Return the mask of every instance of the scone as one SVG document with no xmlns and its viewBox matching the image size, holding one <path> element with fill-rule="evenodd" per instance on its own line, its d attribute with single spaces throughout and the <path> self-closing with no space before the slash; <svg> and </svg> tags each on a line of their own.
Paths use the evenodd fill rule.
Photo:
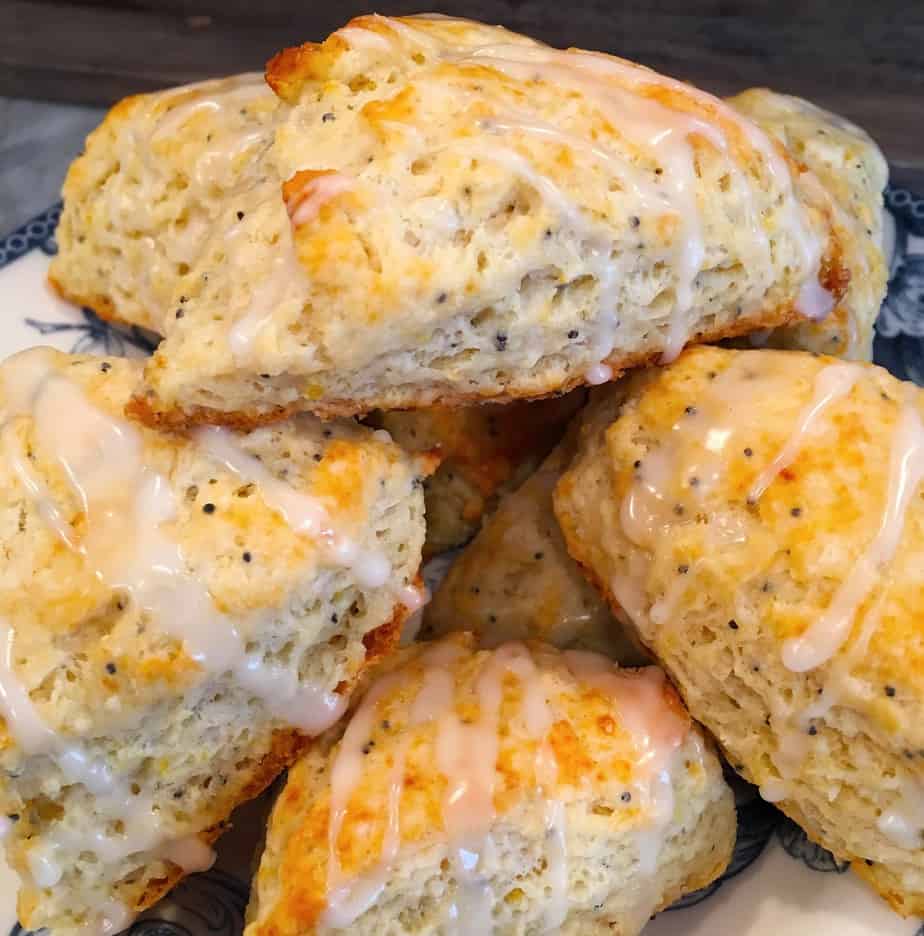
<svg viewBox="0 0 924 936">
<path fill-rule="evenodd" d="M 0 540 L 5 558 L 0 586 L 0 715 L 0 814 L 6 816 L 6 852 L 22 879 L 18 917 L 28 929 L 116 931 L 188 871 L 209 865 L 211 843 L 236 804 L 257 794 L 293 759 L 307 737 L 325 729 L 344 711 L 350 690 L 367 664 L 395 645 L 403 616 L 420 599 L 415 584 L 424 534 L 421 466 L 373 431 L 347 422 L 323 424 L 307 416 L 245 435 L 209 428 L 189 436 L 161 435 L 126 421 L 121 412 L 140 374 L 137 362 L 34 349 L 0 365 Z"/>
<path fill-rule="evenodd" d="M 165 316 L 182 314 L 184 283 L 199 260 L 215 222 L 230 235 L 240 207 L 234 202 L 239 191 L 253 186 L 267 170 L 261 161 L 272 140 L 273 122 L 280 103 L 260 74 L 246 74 L 123 99 L 86 140 L 85 152 L 71 165 L 63 188 L 64 208 L 57 231 L 58 253 L 50 265 L 50 281 L 66 298 L 91 308 L 104 318 L 123 321 L 163 333 Z"/>
<path fill-rule="evenodd" d="M 632 364 L 675 356 L 686 343 L 731 336 L 827 312 L 843 295 L 849 278 L 828 193 L 750 120 L 712 96 L 631 63 L 600 54 L 557 50 L 495 27 L 444 18 L 359 18 L 321 44 L 286 50 L 269 64 L 268 80 L 286 104 L 265 160 L 277 177 L 258 180 L 217 222 L 190 274 L 181 318 L 166 319 L 166 338 L 146 369 L 146 386 L 133 411 L 151 423 L 227 422 L 246 426 L 304 408 L 326 416 L 390 409 L 536 398 L 601 381 Z"/>
<path fill-rule="evenodd" d="M 538 639 L 560 648 L 577 648 L 602 653 L 624 665 L 648 662 L 630 630 L 612 614 L 608 605 L 586 580 L 576 562 L 570 557 L 553 511 L 552 497 L 555 485 L 573 457 L 576 433 L 571 433 L 518 489 L 504 496 L 479 533 L 455 561 L 424 611 L 421 635 L 428 639 L 458 631 L 472 631 L 481 647 L 493 647 L 510 640 Z"/>
<path fill-rule="evenodd" d="M 556 491 L 556 511 L 571 552 L 667 670 L 692 712 L 722 744 L 731 763 L 820 843 L 862 875 L 902 914 L 924 913 L 924 701 L 922 631 L 924 624 L 924 392 L 894 379 L 880 368 L 788 351 L 731 351 L 701 348 L 686 352 L 673 366 L 629 378 L 626 403 L 615 419 L 589 439 Z"/>
<path fill-rule="evenodd" d="M 480 527 L 483 516 L 493 510 L 502 494 L 515 488 L 530 475 L 562 435 L 566 424 L 584 402 L 584 393 L 579 390 L 560 398 L 507 405 L 478 405 L 454 409 L 438 407 L 413 411 L 394 411 L 374 414 L 368 422 L 387 430 L 395 441 L 409 452 L 433 453 L 440 458 L 440 466 L 424 483 L 427 523 L 424 556 L 434 555 L 465 544 Z"/>
<path fill-rule="evenodd" d="M 293 769 L 274 809 L 253 890 L 245 936 L 286 936 L 346 932 L 356 936 L 469 932 L 502 936 L 543 932 L 629 936 L 639 933 L 653 912 L 719 876 L 729 860 L 735 836 L 734 802 L 716 759 L 659 669 L 621 670 L 601 656 L 575 651 L 562 653 L 542 644 L 510 643 L 492 651 L 473 652 L 471 636 L 457 635 L 434 645 L 412 647 L 400 665 L 375 681 L 344 729 L 333 730 L 313 745 Z"/>
<path fill-rule="evenodd" d="M 87 141 L 85 153 L 73 164 L 64 187 L 65 208 L 58 231 L 59 251 L 51 266 L 51 281 L 62 294 L 106 317 L 162 332 L 166 314 L 176 314 L 181 288 L 207 224 L 223 215 L 223 202 L 234 199 L 236 189 L 256 179 L 271 142 L 277 115 L 285 110 L 260 75 L 243 75 L 130 98 L 117 104 Z M 758 87 L 728 99 L 728 103 L 782 143 L 796 160 L 806 165 L 834 198 L 834 217 L 842 229 L 844 261 L 851 275 L 844 298 L 822 323 L 805 322 L 772 334 L 769 343 L 864 359 L 871 357 L 872 326 L 885 290 L 886 271 L 882 259 L 882 193 L 889 169 L 877 146 L 862 129 L 801 99 Z"/>
<path fill-rule="evenodd" d="M 861 128 L 804 100 L 765 89 L 751 89 L 727 100 L 732 107 L 754 120 L 761 128 L 784 144 L 791 155 L 807 167 L 833 198 L 843 262 L 851 274 L 847 290 L 838 305 L 820 322 L 803 322 L 777 331 L 766 338 L 771 346 L 809 350 L 857 360 L 872 360 L 873 327 L 886 291 L 888 272 L 882 250 L 883 232 L 883 191 L 888 181 L 888 166 L 878 146 Z"/>
</svg>

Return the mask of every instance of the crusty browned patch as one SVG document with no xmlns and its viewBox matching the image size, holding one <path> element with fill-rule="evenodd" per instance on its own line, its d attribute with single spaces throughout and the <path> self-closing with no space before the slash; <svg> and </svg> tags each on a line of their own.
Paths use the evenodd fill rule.
<svg viewBox="0 0 924 936">
<path fill-rule="evenodd" d="M 400 639 L 402 626 L 408 615 L 407 609 L 399 603 L 389 621 L 369 632 L 363 637 L 363 643 L 366 649 L 365 663 L 366 667 L 380 661 L 390 654 L 397 646 Z M 418 575 L 417 584 L 421 581 Z"/>
<path fill-rule="evenodd" d="M 924 898 L 902 890 L 895 874 L 889 871 L 885 865 L 879 864 L 868 865 L 862 856 L 849 856 L 837 855 L 842 860 L 852 860 L 851 869 L 877 892 L 896 913 L 904 917 L 924 915 Z"/>
<path fill-rule="evenodd" d="M 322 46 L 312 42 L 307 42 L 299 46 L 287 47 L 275 55 L 267 62 L 265 69 L 265 80 L 275 93 L 284 101 L 291 103 L 297 98 L 303 84 L 313 76 L 317 68 L 314 63 L 318 53 Z"/>
<path fill-rule="evenodd" d="M 224 411 L 213 408 L 197 406 L 189 409 L 176 408 L 168 410 L 156 409 L 146 396 L 136 395 L 129 400 L 125 407 L 126 415 L 150 427 L 163 430 L 177 431 L 199 425 L 217 425 L 244 432 L 287 419 L 299 411 L 304 411 L 305 407 L 294 404 L 287 406 L 276 406 L 263 411 L 258 410 L 240 411 Z"/>
</svg>

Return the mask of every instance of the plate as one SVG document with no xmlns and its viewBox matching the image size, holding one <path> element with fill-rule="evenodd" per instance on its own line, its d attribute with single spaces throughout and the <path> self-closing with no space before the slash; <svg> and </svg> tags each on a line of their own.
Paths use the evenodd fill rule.
<svg viewBox="0 0 924 936">
<path fill-rule="evenodd" d="M 753 788 L 734 778 L 740 823 L 734 860 L 724 878 L 656 917 L 645 930 L 645 936 L 777 936 L 782 932 L 821 936 L 924 936 L 922 922 L 901 919 L 829 853 L 807 841 L 801 830 L 757 796 Z M 38 343 L 69 351 L 140 356 L 153 350 L 152 338 L 140 329 L 114 327 L 58 298 L 45 283 L 49 259 L 56 251 L 54 232 L 62 207 L 57 204 L 0 240 L 0 358 Z M 232 828 L 219 843 L 217 865 L 208 872 L 187 878 L 162 902 L 139 918 L 128 931 L 133 936 L 238 936 L 242 929 L 254 851 L 270 801 L 266 796 L 237 811 Z M 875 359 L 898 376 L 924 385 L 924 199 L 904 189 L 889 189 L 886 194 L 886 247 L 891 258 L 889 290 L 877 323 Z M 25 936 L 15 920 L 16 875 L 0 864 L 0 933 Z"/>
</svg>

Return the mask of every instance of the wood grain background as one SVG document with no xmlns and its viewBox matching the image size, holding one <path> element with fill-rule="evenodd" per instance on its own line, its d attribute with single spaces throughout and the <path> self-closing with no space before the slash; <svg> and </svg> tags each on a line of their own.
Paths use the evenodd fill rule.
<svg viewBox="0 0 924 936">
<path fill-rule="evenodd" d="M 920 0 L 629 0 L 459 0 L 438 3 L 422 0 L 423 7 L 505 25 L 561 46 L 573 45 L 612 51 L 722 94 L 759 84 L 808 97 L 865 125 L 882 144 L 900 180 L 904 171 L 916 179 L 924 169 L 924 2 Z M 63 0 L 0 0 L 0 94 L 89 103 L 108 103 L 126 94 L 259 67 L 280 47 L 323 37 L 352 16 L 369 10 L 368 1 L 314 2 L 307 0 Z M 421 9 L 421 0 L 391 0 L 381 12 L 402 13 Z"/>
</svg>

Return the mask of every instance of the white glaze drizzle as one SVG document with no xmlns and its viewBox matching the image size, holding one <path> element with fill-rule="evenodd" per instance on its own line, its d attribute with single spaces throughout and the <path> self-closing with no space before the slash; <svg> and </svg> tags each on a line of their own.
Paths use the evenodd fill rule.
<svg viewBox="0 0 924 936">
<path fill-rule="evenodd" d="M 749 490 L 748 499 L 749 503 L 756 503 L 779 474 L 793 463 L 799 453 L 808 435 L 816 430 L 825 413 L 832 404 L 849 394 L 856 382 L 864 376 L 865 371 L 860 365 L 839 362 L 828 366 L 818 373 L 814 385 L 813 397 L 798 416 L 795 428 L 783 447 L 770 464 L 760 472 Z"/>
<path fill-rule="evenodd" d="M 476 49 L 460 60 L 492 65 L 509 75 L 527 80 L 541 72 L 558 82 L 578 87 L 603 105 L 619 131 L 654 152 L 664 171 L 660 182 L 682 224 L 675 241 L 678 270 L 677 296 L 665 356 L 668 361 L 678 354 L 688 336 L 693 283 L 703 264 L 705 252 L 695 195 L 695 159 L 689 140 L 694 134 L 708 140 L 719 150 L 727 153 L 727 142 L 719 127 L 641 96 L 643 87 L 656 85 L 695 99 L 738 127 L 751 145 L 763 158 L 770 173 L 786 193 L 787 226 L 801 254 L 806 282 L 817 280 L 822 245 L 806 226 L 793 193 L 793 182 L 787 166 L 767 136 L 754 124 L 714 97 L 628 62 L 599 54 L 576 50 L 562 51 L 540 46 L 510 45 Z M 749 225 L 756 241 L 769 251 L 769 244 L 745 189 Z"/>
<path fill-rule="evenodd" d="M 688 735 L 688 726 L 682 718 L 666 706 L 664 699 L 666 681 L 663 671 L 652 666 L 629 674 L 615 669 L 609 661 L 599 655 L 582 651 L 566 651 L 564 655 L 570 670 L 580 682 L 597 689 L 618 701 L 621 723 L 630 736 L 637 753 L 631 788 L 634 800 L 641 803 L 647 814 L 647 823 L 638 833 L 639 865 L 644 876 L 653 874 L 664 843 L 664 835 L 673 816 L 674 806 L 672 775 L 675 756 Z M 653 712 L 659 712 L 659 718 L 652 717 Z"/>
<path fill-rule="evenodd" d="M 600 363 L 590 366 L 585 372 L 585 380 L 589 385 L 596 386 L 604 384 L 612 380 L 614 375 L 613 370 L 609 365 Z"/>
<path fill-rule="evenodd" d="M 771 759 L 780 776 L 765 779 L 760 794 L 771 803 L 786 799 L 810 749 L 808 730 L 813 720 L 824 717 L 855 684 L 851 672 L 854 663 L 864 655 L 880 620 L 882 593 L 866 612 L 860 633 L 845 653 L 838 653 L 851 634 L 858 611 L 877 587 L 901 540 L 908 508 L 924 479 L 924 426 L 912 395 L 904 401 L 893 434 L 888 485 L 883 514 L 877 534 L 838 587 L 826 612 L 802 635 L 783 643 L 783 663 L 794 672 L 805 672 L 830 662 L 818 699 L 798 712 L 780 702 L 771 709 L 771 720 L 780 739 Z M 621 507 L 621 524 L 626 537 L 647 549 L 677 521 L 672 512 L 671 482 L 688 473 L 699 478 L 699 490 L 709 490 L 724 467 L 722 462 L 710 463 L 708 453 L 723 454 L 741 420 L 730 395 L 738 376 L 735 362 L 710 384 L 708 395 L 697 403 L 695 411 L 674 424 L 674 441 L 647 454 Z M 849 393 L 867 371 L 859 365 L 838 362 L 825 367 L 816 375 L 812 397 L 796 417 L 794 429 L 774 459 L 760 473 L 749 490 L 749 502 L 756 503 L 779 473 L 795 461 L 808 437 L 816 433 L 830 408 Z M 632 582 L 648 573 L 642 567 L 630 576 L 617 576 L 612 591 L 633 620 L 643 628 L 665 623 L 678 594 L 690 586 L 693 575 L 678 576 L 667 593 L 646 612 L 643 593 Z M 918 827 L 915 798 L 907 793 L 901 803 L 890 811 L 880 827 L 899 839 L 907 829 Z M 679 464 L 680 446 L 696 441 L 704 453 L 687 452 Z"/>
<path fill-rule="evenodd" d="M 548 734 L 556 719 L 541 667 L 523 643 L 505 644 L 486 657 L 474 685 L 478 717 L 462 721 L 455 709 L 455 678 L 451 668 L 463 652 L 449 640 L 427 648 L 417 662 L 423 665 L 419 691 L 400 705 L 407 707 L 409 727 L 435 722 L 435 766 L 447 781 L 442 810 L 448 857 L 454 869 L 456 889 L 444 910 L 443 925 L 451 936 L 488 936 L 493 930 L 493 894 L 487 878 L 496 851 L 491 836 L 500 741 L 499 724 L 506 675 L 517 678 L 522 690 L 519 714 L 511 724 L 535 743 L 535 778 L 545 812 L 546 884 L 550 894 L 543 912 L 542 932 L 557 933 L 568 914 L 568 876 L 566 803 L 556 791 L 558 767 Z M 606 659 L 595 654 L 571 651 L 563 656 L 565 670 L 575 681 L 612 697 L 636 753 L 631 788 L 647 813 L 648 824 L 639 833 L 639 871 L 644 877 L 653 872 L 673 809 L 671 770 L 675 755 L 688 736 L 688 724 L 664 703 L 664 674 L 652 668 L 631 674 L 621 673 Z M 386 676 L 372 687 L 347 727 L 331 766 L 328 841 L 328 899 L 321 925 L 345 930 L 380 899 L 400 850 L 400 802 L 405 758 L 411 737 L 400 740 L 388 776 L 384 842 L 377 866 L 357 878 L 345 879 L 340 866 L 338 844 L 349 802 L 362 780 L 364 750 L 374 726 L 384 714 L 379 705 L 395 693 L 406 679 L 400 670 Z M 388 720 L 400 725 L 400 718 L 391 712 Z"/>
<path fill-rule="evenodd" d="M 893 435 L 888 486 L 883 514 L 877 534 L 869 546 L 861 555 L 835 593 L 825 613 L 800 636 L 788 639 L 783 645 L 783 663 L 794 672 L 805 672 L 821 665 L 837 653 L 849 636 L 858 610 L 881 579 L 882 571 L 893 559 L 903 534 L 908 505 L 924 478 L 924 427 L 914 399 L 910 396 L 904 403 Z"/>
<path fill-rule="evenodd" d="M 0 706 L 8 731 L 23 751 L 30 754 L 48 749 L 56 736 L 41 718 L 33 705 L 28 693 L 15 674 L 13 655 L 14 647 L 14 632 L 5 621 L 0 621 L 0 700 Z"/>
<path fill-rule="evenodd" d="M 897 799 L 890 808 L 882 813 L 877 822 L 878 830 L 900 848 L 918 853 L 924 841 L 924 786 L 916 779 L 909 779 L 904 782 Z"/>
<path fill-rule="evenodd" d="M 267 331 L 267 327 L 272 321 L 274 312 L 289 296 L 291 291 L 297 290 L 307 279 L 298 260 L 290 232 L 286 231 L 272 253 L 269 273 L 252 287 L 246 306 L 236 317 L 229 333 L 229 342 L 234 359 L 240 362 L 248 361 L 254 354 L 256 341 Z M 230 234 L 227 240 L 230 252 L 235 249 L 235 240 Z M 235 263 L 231 252 L 231 262 Z"/>
<path fill-rule="evenodd" d="M 272 100 L 272 92 L 259 73 L 253 72 L 227 78 L 213 79 L 190 85 L 186 85 L 176 89 L 173 96 L 188 99 L 176 105 L 165 109 L 165 113 L 158 121 L 151 135 L 151 142 L 156 143 L 177 133 L 184 124 L 197 114 L 205 112 L 220 113 L 227 109 L 239 109 L 251 102 L 262 99 Z M 164 104 L 169 105 L 170 98 L 164 100 Z"/>
</svg>

